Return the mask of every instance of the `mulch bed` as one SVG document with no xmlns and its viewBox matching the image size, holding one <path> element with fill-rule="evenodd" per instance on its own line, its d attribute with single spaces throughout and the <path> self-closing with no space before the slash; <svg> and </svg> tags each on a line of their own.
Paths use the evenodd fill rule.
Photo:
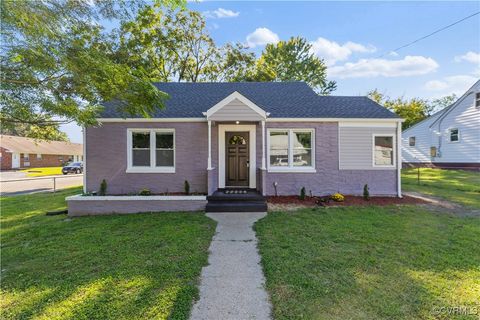
<svg viewBox="0 0 480 320">
<path fill-rule="evenodd" d="M 267 197 L 267 202 L 272 204 L 287 205 L 294 205 L 311 207 L 316 206 L 325 206 L 329 207 L 336 206 L 355 206 L 376 205 L 380 206 L 393 205 L 420 204 L 426 204 L 430 203 L 424 200 L 408 196 L 403 196 L 403 198 L 393 197 L 371 197 L 370 200 L 366 201 L 360 196 L 348 196 L 348 194 L 343 202 L 336 202 L 332 200 L 326 201 L 321 201 L 321 199 L 327 199 L 327 197 L 306 197 L 305 200 L 300 200 L 298 196 L 271 196 Z"/>
</svg>

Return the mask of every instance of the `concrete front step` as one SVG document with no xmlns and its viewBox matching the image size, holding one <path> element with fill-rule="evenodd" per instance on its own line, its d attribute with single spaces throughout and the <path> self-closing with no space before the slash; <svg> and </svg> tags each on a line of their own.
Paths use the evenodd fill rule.
<svg viewBox="0 0 480 320">
<path fill-rule="evenodd" d="M 265 201 L 232 201 L 228 202 L 224 201 L 209 201 L 206 206 L 206 212 L 263 212 L 267 211 L 267 205 Z"/>
<path fill-rule="evenodd" d="M 258 191 L 250 189 L 239 189 L 238 191 L 243 193 L 225 193 L 228 192 L 234 192 L 237 190 L 221 189 L 216 191 L 210 196 L 206 197 L 208 201 L 264 201 L 267 199 L 258 192 Z"/>
<path fill-rule="evenodd" d="M 267 207 L 266 198 L 259 193 L 258 191 L 249 189 L 242 190 L 240 189 L 221 189 L 211 194 L 213 195 L 207 197 L 208 202 L 206 208 L 206 212 L 263 212 L 267 211 Z"/>
</svg>

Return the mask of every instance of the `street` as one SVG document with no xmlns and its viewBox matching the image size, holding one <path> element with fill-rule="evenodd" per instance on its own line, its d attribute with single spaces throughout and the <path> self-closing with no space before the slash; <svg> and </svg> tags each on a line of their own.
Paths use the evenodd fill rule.
<svg viewBox="0 0 480 320">
<path fill-rule="evenodd" d="M 1 196 L 9 196 L 41 192 L 54 191 L 54 177 L 55 179 L 55 189 L 58 190 L 76 186 L 81 186 L 83 183 L 83 174 L 79 174 L 62 176 L 57 175 L 55 176 L 35 177 L 31 178 L 26 177 L 24 173 L 20 172 L 0 172 L 0 192 Z"/>
</svg>

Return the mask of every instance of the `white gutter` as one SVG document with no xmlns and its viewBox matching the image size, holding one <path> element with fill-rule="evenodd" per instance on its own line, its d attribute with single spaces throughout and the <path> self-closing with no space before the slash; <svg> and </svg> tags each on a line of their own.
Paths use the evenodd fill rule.
<svg viewBox="0 0 480 320">
<path fill-rule="evenodd" d="M 112 123 L 119 122 L 207 122 L 207 119 L 202 117 L 203 118 L 99 118 L 95 119 L 99 122 L 104 123 L 114 122 Z"/>
<path fill-rule="evenodd" d="M 368 122 L 372 123 L 383 122 L 404 122 L 404 119 L 394 118 L 315 118 L 268 118 L 264 121 L 269 122 Z M 207 122 L 207 118 L 97 118 L 97 121 L 105 123 L 111 122 L 115 123 L 116 122 Z"/>
</svg>

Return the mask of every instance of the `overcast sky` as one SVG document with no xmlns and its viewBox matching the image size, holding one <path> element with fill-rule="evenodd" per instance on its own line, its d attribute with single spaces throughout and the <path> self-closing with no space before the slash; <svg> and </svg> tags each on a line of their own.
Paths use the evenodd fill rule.
<svg viewBox="0 0 480 320">
<path fill-rule="evenodd" d="M 393 97 L 402 96 L 409 97 L 436 98 L 454 93 L 460 95 L 480 78 L 480 14 L 406 48 L 393 52 L 392 50 L 457 21 L 480 10 L 480 2 L 284 2 L 259 2 L 203 1 L 187 3 L 190 9 L 203 12 L 211 35 L 219 46 L 232 41 L 248 44 L 258 55 L 267 43 L 273 43 L 294 36 L 306 37 L 313 44 L 314 52 L 328 64 L 328 79 L 337 81 L 337 89 L 333 95 L 362 95 L 375 88 Z M 74 143 L 82 141 L 80 128 L 73 124 L 61 127 Z"/>
</svg>

